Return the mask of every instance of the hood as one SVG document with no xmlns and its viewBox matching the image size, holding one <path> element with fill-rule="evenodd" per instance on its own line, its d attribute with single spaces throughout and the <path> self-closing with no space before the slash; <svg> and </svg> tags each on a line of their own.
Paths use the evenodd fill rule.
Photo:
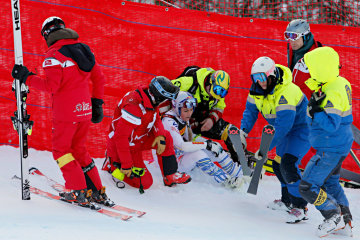
<svg viewBox="0 0 360 240">
<path fill-rule="evenodd" d="M 46 42 L 48 46 L 49 47 L 59 40 L 66 39 L 78 39 L 79 37 L 79 36 L 74 30 L 67 28 L 63 29 L 60 29 L 50 34 L 49 35 L 46 41 Z"/>
<path fill-rule="evenodd" d="M 333 48 L 329 47 L 319 47 L 309 52 L 304 55 L 304 61 L 308 68 L 311 78 L 306 81 L 306 84 L 311 90 L 316 91 L 320 89 L 323 84 L 334 81 L 339 75 L 339 56 L 337 52 Z"/>
</svg>

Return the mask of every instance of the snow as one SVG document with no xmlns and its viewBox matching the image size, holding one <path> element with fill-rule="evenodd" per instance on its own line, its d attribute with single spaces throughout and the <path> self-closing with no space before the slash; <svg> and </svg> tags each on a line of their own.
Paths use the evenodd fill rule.
<svg viewBox="0 0 360 240">
<path fill-rule="evenodd" d="M 148 213 L 140 218 L 134 217 L 126 222 L 108 217 L 92 211 L 57 201 L 52 201 L 33 194 L 30 201 L 21 200 L 20 181 L 10 179 L 15 175 L 20 175 L 19 149 L 8 146 L 0 146 L 0 183 L 2 194 L 0 201 L 0 239 L 52 240 L 105 239 L 188 240 L 196 239 L 213 240 L 230 240 L 234 239 L 255 240 L 267 239 L 286 240 L 304 240 L 319 239 L 315 233 L 318 224 L 322 222 L 322 216 L 313 206 L 309 204 L 308 221 L 295 224 L 285 224 L 287 213 L 271 210 L 265 207 L 268 203 L 280 196 L 280 186 L 275 177 L 267 176 L 261 181 L 257 196 L 229 190 L 212 183 L 209 178 L 198 171 L 192 172 L 193 181 L 188 184 L 170 188 L 163 185 L 159 168 L 156 163 L 149 164 L 149 169 L 154 178 L 153 186 L 140 196 L 138 190 L 128 186 L 124 189 L 116 188 L 108 173 L 100 170 L 100 175 L 110 198 L 121 205 L 145 211 Z M 61 173 L 52 157 L 50 152 L 29 149 L 29 167 L 34 166 L 50 177 L 62 183 L 64 182 Z M 360 189 L 351 189 L 345 188 L 349 200 L 355 226 L 353 239 L 360 239 L 360 229 L 356 226 L 360 221 Z M 42 178 L 30 175 L 30 181 L 33 186 L 55 193 Z M 95 159 L 96 164 L 99 170 L 104 159 Z M 327 239 L 346 239 L 346 237 L 331 235 Z"/>
</svg>

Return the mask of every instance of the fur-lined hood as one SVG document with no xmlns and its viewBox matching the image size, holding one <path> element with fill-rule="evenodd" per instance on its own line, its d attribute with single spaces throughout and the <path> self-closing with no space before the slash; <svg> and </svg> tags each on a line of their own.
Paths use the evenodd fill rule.
<svg viewBox="0 0 360 240">
<path fill-rule="evenodd" d="M 60 29 L 56 31 L 51 33 L 46 41 L 48 47 L 49 47 L 55 43 L 56 41 L 64 39 L 78 39 L 79 37 L 79 36 L 74 30 L 67 28 L 63 29 Z"/>
</svg>

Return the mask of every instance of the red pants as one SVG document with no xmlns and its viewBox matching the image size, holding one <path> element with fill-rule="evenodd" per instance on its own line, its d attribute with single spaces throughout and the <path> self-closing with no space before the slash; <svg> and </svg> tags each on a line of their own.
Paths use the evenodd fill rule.
<svg viewBox="0 0 360 240">
<path fill-rule="evenodd" d="M 140 187 L 140 179 L 144 189 L 150 188 L 153 182 L 152 176 L 146 167 L 146 166 L 142 157 L 142 151 L 157 148 L 152 148 L 152 144 L 156 136 L 151 132 L 146 136 L 145 136 L 138 141 L 134 142 L 135 145 L 130 147 L 130 150 L 133 162 L 133 167 L 145 168 L 145 174 L 140 178 L 135 177 L 131 178 L 125 177 L 123 181 L 132 186 L 138 188 Z M 169 156 L 176 156 L 174 150 L 172 137 L 168 131 L 165 131 L 166 145 L 165 151 L 160 155 L 158 155 L 158 161 L 161 171 L 163 175 L 169 175 L 175 173 L 177 170 L 177 165 L 176 158 L 174 157 L 174 163 L 164 162 L 163 159 Z M 121 164 L 121 160 L 118 156 L 116 149 L 116 144 L 113 139 L 108 139 L 107 154 L 111 159 L 111 163 L 116 162 Z M 117 168 L 112 165 L 111 168 L 111 172 Z M 176 164 L 176 166 L 173 165 Z"/>
<path fill-rule="evenodd" d="M 76 122 L 66 122 L 53 120 L 52 141 L 53 149 L 52 151 L 54 159 L 57 161 L 61 171 L 65 180 L 65 188 L 73 190 L 78 190 L 88 188 L 85 176 L 82 167 L 85 167 L 91 164 L 92 160 L 87 150 L 86 146 L 87 136 L 90 125 L 90 121 Z M 86 173 L 98 191 L 103 186 L 96 166 Z"/>
</svg>

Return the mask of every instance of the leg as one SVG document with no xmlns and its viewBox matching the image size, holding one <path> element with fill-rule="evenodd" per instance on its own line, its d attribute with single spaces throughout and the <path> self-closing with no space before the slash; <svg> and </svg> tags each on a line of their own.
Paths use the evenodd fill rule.
<svg viewBox="0 0 360 240">
<path fill-rule="evenodd" d="M 65 188 L 73 190 L 81 190 L 87 188 L 86 181 L 81 167 L 79 163 L 75 159 L 72 153 L 71 145 L 73 137 L 76 131 L 76 123 L 70 122 L 65 122 L 53 120 L 52 146 L 53 144 L 53 156 L 61 170 L 65 181 Z"/>
<path fill-rule="evenodd" d="M 336 199 L 325 190 L 323 186 L 326 186 L 328 181 L 341 163 L 343 156 L 334 153 L 322 152 L 320 156 L 319 153 L 312 158 L 311 158 L 306 168 L 302 179 L 299 187 L 300 193 L 303 197 L 306 200 L 310 203 L 315 205 L 317 209 L 321 212 L 325 219 L 328 219 L 337 214 L 340 214 L 340 208 L 338 203 Z"/>
<path fill-rule="evenodd" d="M 75 124 L 77 125 L 77 129 L 74 136 L 72 143 L 72 153 L 75 158 L 80 164 L 83 170 L 88 188 L 94 191 L 102 189 L 102 184 L 97 167 L 96 167 L 94 162 L 91 158 L 88 152 L 86 145 L 87 138 L 88 132 L 90 125 L 90 121 L 85 121 Z"/>
<path fill-rule="evenodd" d="M 229 157 L 227 153 L 223 151 L 218 157 L 215 157 L 215 155 L 209 151 L 206 151 L 207 154 L 213 162 L 216 162 L 217 161 L 220 166 L 224 169 L 226 173 L 230 175 L 232 177 L 241 177 L 242 175 L 242 169 L 240 165 L 236 163 Z"/>
<path fill-rule="evenodd" d="M 201 132 L 202 136 L 212 139 L 221 140 L 223 140 L 227 147 L 231 155 L 231 157 L 234 162 L 239 162 L 238 157 L 231 142 L 229 137 L 228 136 L 228 129 L 230 125 L 231 124 L 222 119 L 219 119 L 210 130 L 205 132 Z"/>
</svg>

